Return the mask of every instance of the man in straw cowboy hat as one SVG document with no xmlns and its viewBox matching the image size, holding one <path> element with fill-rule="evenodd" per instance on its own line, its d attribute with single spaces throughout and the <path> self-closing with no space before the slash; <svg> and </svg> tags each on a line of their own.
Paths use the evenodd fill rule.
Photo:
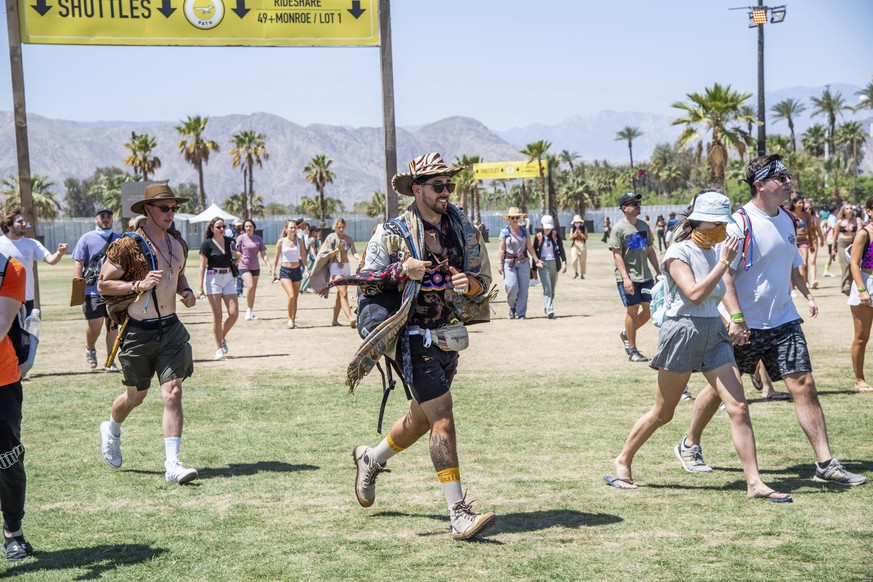
<svg viewBox="0 0 873 582">
<path fill-rule="evenodd" d="M 121 425 L 131 412 L 145 400 L 154 374 L 158 375 L 164 404 L 163 425 L 166 457 L 165 478 L 168 483 L 185 483 L 197 478 L 197 470 L 183 466 L 178 459 L 183 423 L 182 398 L 182 381 L 193 374 L 193 360 L 189 334 L 176 315 L 175 295 L 179 295 L 184 306 L 195 306 L 196 298 L 184 274 L 188 247 L 171 225 L 179 204 L 189 199 L 175 196 L 167 184 L 158 183 L 147 185 L 143 199 L 133 203 L 130 208 L 133 213 L 146 215 L 146 222 L 135 235 L 122 237 L 108 248 L 107 257 L 98 281 L 98 290 L 106 298 L 109 314 L 117 320 L 127 318 L 123 347 L 119 354 L 126 390 L 114 400 L 109 419 L 100 424 L 102 453 L 106 463 L 115 468 L 121 467 Z"/>
<path fill-rule="evenodd" d="M 529 231 L 522 223 L 527 216 L 513 205 L 503 217 L 509 223 L 500 231 L 499 238 L 500 242 L 498 253 L 499 264 L 498 271 L 504 278 L 504 284 L 509 310 L 508 319 L 526 319 L 526 314 L 531 273 L 529 258 L 534 258 L 536 267 L 542 267 L 543 263 L 536 256 Z"/>
<path fill-rule="evenodd" d="M 450 389 L 458 365 L 458 351 L 466 347 L 467 338 L 463 323 L 479 320 L 487 321 L 491 279 L 490 267 L 480 233 L 448 199 L 456 186 L 450 179 L 463 168 L 447 166 L 437 152 L 416 157 L 409 165 L 409 172 L 395 174 L 391 185 L 399 194 L 414 197 L 414 202 L 400 217 L 377 227 L 367 246 L 364 270 L 383 283 L 361 286 L 365 295 L 376 296 L 400 292 L 399 308 L 381 324 L 370 324 L 364 310 L 359 315 L 359 330 L 367 338 L 349 368 L 349 385 L 353 388 L 383 354 L 391 357 L 412 392 L 409 412 L 395 422 L 385 439 L 375 447 L 354 446 L 353 456 L 357 471 L 355 493 L 360 504 L 367 508 L 375 502 L 375 480 L 385 469 L 388 459 L 407 448 L 429 431 L 430 456 L 448 505 L 453 540 L 469 539 L 485 530 L 497 517 L 491 512 L 481 514 L 473 511 L 461 486 L 452 401 Z"/>
</svg>

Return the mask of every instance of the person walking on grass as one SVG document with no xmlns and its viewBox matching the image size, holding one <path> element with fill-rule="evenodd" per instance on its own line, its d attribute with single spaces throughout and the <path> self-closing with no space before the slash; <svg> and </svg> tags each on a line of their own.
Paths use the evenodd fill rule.
<svg viewBox="0 0 873 582">
<path fill-rule="evenodd" d="M 144 213 L 148 218 L 135 237 L 124 236 L 110 246 L 98 280 L 98 291 L 104 296 L 110 316 L 116 321 L 128 320 L 119 357 L 122 367 L 124 392 L 114 400 L 109 419 L 100 424 L 101 450 L 104 460 L 113 468 L 122 467 L 121 426 L 133 410 L 142 404 L 147 395 L 154 375 L 158 374 L 163 404 L 163 429 L 165 449 L 165 481 L 182 484 L 197 478 L 197 470 L 183 466 L 179 459 L 183 425 L 182 382 L 194 372 L 190 336 L 176 314 L 176 295 L 180 296 L 182 304 L 189 308 L 196 304 L 196 296 L 189 286 L 185 273 L 187 246 L 179 232 L 171 229 L 174 215 L 187 198 L 176 197 L 167 184 L 151 184 L 146 186 L 144 199 L 134 202 L 130 208 L 134 214 Z"/>
<path fill-rule="evenodd" d="M 205 235 L 205 239 L 200 248 L 199 279 L 202 285 L 199 289 L 198 298 L 206 297 L 211 308 L 213 319 L 213 336 L 216 348 L 213 360 L 222 360 L 228 352 L 228 346 L 226 338 L 238 319 L 239 302 L 235 287 L 235 280 L 238 273 L 236 265 L 240 258 L 239 253 L 232 248 L 233 240 L 225 235 L 225 220 L 216 216 L 210 221 Z M 222 300 L 227 311 L 227 317 L 223 318 Z"/>
<path fill-rule="evenodd" d="M 243 233 L 236 238 L 236 250 L 240 254 L 239 273 L 245 283 L 247 308 L 245 320 L 250 321 L 257 319 L 253 311 L 254 304 L 260 273 L 260 268 L 258 259 L 259 255 L 273 275 L 273 268 L 266 258 L 266 247 L 261 237 L 255 234 L 256 224 L 250 219 L 246 219 L 243 226 Z"/>
<path fill-rule="evenodd" d="M 577 214 L 573 217 L 570 228 L 569 237 L 572 243 L 570 254 L 571 254 L 571 263 L 574 269 L 574 279 L 578 278 L 585 279 L 587 267 L 587 243 L 588 235 L 587 228 L 584 221 L 581 216 Z"/>
<path fill-rule="evenodd" d="M 730 200 L 718 192 L 702 192 L 696 195 L 688 218 L 676 227 L 674 238 L 661 263 L 665 279 L 666 318 L 660 330 L 658 348 L 649 366 L 658 370 L 657 390 L 654 405 L 633 427 L 620 454 L 613 462 L 615 474 L 604 477 L 608 484 L 619 489 L 635 489 L 639 486 L 633 481 L 631 467 L 635 454 L 657 429 L 670 421 L 692 373 L 701 372 L 711 385 L 715 385 L 730 417 L 733 440 L 742 465 L 747 485 L 747 497 L 764 499 L 773 502 L 792 502 L 790 495 L 777 492 L 763 483 L 757 464 L 755 439 L 739 373 L 734 358 L 731 342 L 722 323 L 718 307 L 726 289 L 723 277 L 737 253 L 738 239 L 732 236 L 717 253 L 714 246 L 727 238 L 726 225 L 732 222 Z"/>
<path fill-rule="evenodd" d="M 554 305 L 555 291 L 558 279 L 559 273 L 565 273 L 567 269 L 567 262 L 562 240 L 559 233 L 554 228 L 554 223 L 551 215 L 544 215 L 540 221 L 544 232 L 536 234 L 534 242 L 534 255 L 543 266 L 538 268 L 539 276 L 543 288 L 544 306 L 544 312 L 549 319 L 555 318 Z"/>
<path fill-rule="evenodd" d="M 109 318 L 104 301 L 97 290 L 96 277 L 92 280 L 86 281 L 84 301 L 82 307 L 86 322 L 86 363 L 90 369 L 96 369 L 98 365 L 96 342 L 103 328 L 106 330 L 105 339 L 107 356 L 110 352 L 118 334 L 118 326 Z M 84 234 L 77 243 L 73 251 L 74 267 L 74 278 L 81 279 L 89 267 L 96 268 L 111 243 L 118 239 L 119 235 L 112 230 L 113 216 L 112 210 L 107 207 L 99 207 L 95 215 L 95 229 Z M 118 368 L 113 363 L 107 371 L 117 372 Z"/>
<path fill-rule="evenodd" d="M 811 318 L 818 316 L 818 306 L 799 270 L 802 261 L 796 245 L 793 219 L 780 206 L 790 195 L 791 177 L 778 154 L 770 154 L 752 159 L 746 170 L 746 180 L 751 192 L 751 200 L 733 215 L 734 222 L 728 228 L 728 235 L 744 241 L 745 255 L 739 254 L 723 277 L 726 289 L 722 307 L 730 321 L 728 332 L 733 345 L 737 366 L 741 374 L 752 374 L 761 359 L 770 378 L 784 381 L 793 400 L 798 420 L 812 447 L 815 457 L 814 481 L 857 486 L 866 482 L 866 478 L 848 471 L 831 453 L 823 411 L 819 400 L 801 319 L 790 295 L 792 283 L 807 301 Z M 700 443 L 703 431 L 719 407 L 720 396 L 710 383 L 696 397 L 688 434 L 675 448 L 684 469 L 691 472 L 712 471 L 704 462 Z"/>
<path fill-rule="evenodd" d="M 287 220 L 281 237 L 277 240 L 275 254 L 272 269 L 274 281 L 279 280 L 288 297 L 287 306 L 288 321 L 287 325 L 288 329 L 295 329 L 298 299 L 300 294 L 301 284 L 304 274 L 308 275 L 308 268 L 305 263 L 306 252 L 303 241 L 298 235 L 298 226 L 294 220 Z"/>
<path fill-rule="evenodd" d="M 347 224 L 345 218 L 339 217 L 333 223 L 334 232 L 329 234 L 321 244 L 315 263 L 309 272 L 310 286 L 314 289 L 324 288 L 328 278 L 332 281 L 351 274 L 349 255 L 359 261 L 361 257 L 357 252 L 353 239 L 346 234 Z M 333 309 L 332 327 L 342 326 L 337 319 L 341 310 L 344 314 L 351 328 L 356 328 L 356 319 L 352 316 L 348 296 L 348 291 L 346 285 L 337 285 L 336 289 L 337 293 Z M 325 291 L 325 299 L 330 288 Z"/>
<path fill-rule="evenodd" d="M 508 319 L 525 319 L 529 294 L 531 268 L 528 257 L 534 257 L 534 267 L 543 267 L 542 262 L 536 257 L 529 232 L 520 222 L 527 216 L 516 207 L 511 207 L 503 217 L 509 223 L 501 231 L 499 237 L 500 242 L 498 252 L 498 273 L 503 275 L 507 301 L 509 308 Z"/>
<path fill-rule="evenodd" d="M 651 264 L 656 273 L 661 275 L 651 231 L 647 223 L 639 219 L 642 195 L 627 192 L 619 200 L 619 206 L 625 217 L 614 226 L 608 245 L 613 255 L 618 292 L 626 310 L 624 321 L 624 330 L 619 334 L 630 362 L 645 362 L 649 360 L 637 350 L 637 332 L 650 318 L 651 290 L 655 284 L 647 262 Z"/>
<path fill-rule="evenodd" d="M 349 385 L 353 388 L 383 354 L 395 361 L 411 391 L 412 399 L 409 412 L 394 423 L 386 438 L 374 447 L 356 445 L 352 453 L 356 469 L 355 492 L 359 504 L 369 508 L 375 501 L 375 483 L 390 458 L 411 446 L 429 431 L 430 456 L 448 506 L 453 540 L 466 540 L 478 535 L 495 522 L 496 514 L 474 512 L 461 485 L 451 387 L 457 369 L 460 338 L 466 339 L 466 330 L 460 323 L 488 320 L 491 276 L 487 253 L 480 233 L 449 200 L 456 184 L 450 180 L 463 168 L 447 166 L 437 152 L 415 158 L 409 165 L 409 172 L 395 175 L 391 184 L 399 195 L 414 197 L 414 202 L 396 221 L 380 225 L 368 243 L 363 273 L 369 273 L 372 280 L 385 281 L 380 287 L 370 283 L 361 289 L 365 294 L 378 295 L 402 293 L 404 300 L 396 312 L 368 334 L 364 345 L 349 368 Z"/>
<path fill-rule="evenodd" d="M 869 220 L 857 233 L 851 246 L 851 254 L 849 265 L 852 280 L 848 303 L 853 318 L 854 336 L 850 351 L 853 370 L 855 376 L 854 388 L 861 392 L 873 392 L 873 387 L 866 381 L 864 371 L 865 354 L 873 320 L 873 302 L 871 302 L 871 289 L 873 283 L 873 224 L 869 217 L 873 217 L 873 196 L 866 201 L 865 208 Z"/>
</svg>

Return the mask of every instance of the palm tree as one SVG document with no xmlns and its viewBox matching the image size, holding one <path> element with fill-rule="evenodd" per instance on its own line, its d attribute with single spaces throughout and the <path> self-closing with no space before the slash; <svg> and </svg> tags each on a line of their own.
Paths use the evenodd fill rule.
<svg viewBox="0 0 873 582">
<path fill-rule="evenodd" d="M 827 131 L 823 125 L 815 124 L 808 128 L 803 135 L 801 140 L 804 151 L 808 155 L 816 157 L 820 157 L 824 155 L 824 146 L 827 139 Z"/>
<path fill-rule="evenodd" d="M 528 161 L 537 161 L 539 165 L 541 199 L 542 213 L 547 214 L 546 192 L 545 173 L 544 169 L 543 158 L 548 150 L 552 146 L 551 142 L 540 140 L 535 142 L 527 144 L 519 153 L 528 156 Z"/>
<path fill-rule="evenodd" d="M 867 136 L 861 124 L 853 121 L 841 124 L 836 133 L 836 143 L 847 146 L 851 157 L 853 169 L 853 198 L 856 203 L 858 202 L 857 180 L 859 159 L 863 157 L 863 146 L 867 138 Z M 861 148 L 859 153 L 859 143 Z"/>
<path fill-rule="evenodd" d="M 797 152 L 796 143 L 794 120 L 807 109 L 802 102 L 789 98 L 775 104 L 771 109 L 774 121 L 783 119 L 787 122 L 790 132 L 791 152 Z"/>
<path fill-rule="evenodd" d="M 722 86 L 717 82 L 710 88 L 706 88 L 703 94 L 697 93 L 687 93 L 688 103 L 676 102 L 671 106 L 685 111 L 686 115 L 673 121 L 672 125 L 685 125 L 678 139 L 678 147 L 685 147 L 696 141 L 695 161 L 699 161 L 703 151 L 703 133 L 710 132 L 710 140 L 706 145 L 706 157 L 710 172 L 710 182 L 714 190 L 723 191 L 725 170 L 728 161 L 730 148 L 736 149 L 740 156 L 744 155 L 746 148 L 755 146 L 755 140 L 742 126 L 750 121 L 749 117 L 740 112 L 740 108 L 752 94 L 733 91 L 729 85 Z"/>
<path fill-rule="evenodd" d="M 859 103 L 854 109 L 856 112 L 864 109 L 873 109 L 873 81 L 871 81 L 861 90 L 855 93 L 855 94 L 859 96 Z"/>
<path fill-rule="evenodd" d="M 55 186 L 48 176 L 34 174 L 31 180 L 32 196 L 34 211 L 38 219 L 53 220 L 59 217 L 61 208 L 55 194 L 51 189 Z M 17 207 L 21 207 L 21 194 L 18 176 L 10 173 L 0 184 L 0 196 L 3 196 L 2 211 L 8 212 Z"/>
<path fill-rule="evenodd" d="M 477 180 L 475 180 L 472 166 L 482 162 L 480 156 L 471 156 L 463 155 L 460 158 L 456 158 L 456 165 L 464 169 L 457 174 L 453 180 L 457 184 L 457 188 L 461 195 L 461 205 L 467 215 L 468 215 L 472 221 L 478 212 L 478 201 L 475 197 L 478 195 Z M 476 194 L 471 202 L 468 196 Z"/>
<path fill-rule="evenodd" d="M 379 191 L 375 191 L 370 199 L 367 203 L 365 210 L 365 214 L 370 217 L 385 216 L 387 207 L 386 202 L 386 196 L 384 192 Z"/>
<path fill-rule="evenodd" d="M 130 154 L 123 160 L 124 164 L 134 168 L 134 176 L 142 176 L 143 180 L 147 181 L 161 165 L 161 160 L 156 156 L 151 156 L 152 152 L 156 147 L 156 142 L 155 138 L 147 134 L 138 134 L 131 132 L 131 141 L 123 145 L 130 151 Z"/>
<path fill-rule="evenodd" d="M 232 159 L 232 168 L 242 167 L 248 179 L 246 198 L 245 216 L 250 219 L 254 212 L 253 169 L 254 165 L 263 166 L 263 161 L 269 159 L 269 154 L 266 150 L 265 141 L 267 136 L 251 130 L 243 130 L 233 135 L 231 141 L 235 146 L 228 152 Z"/>
<path fill-rule="evenodd" d="M 829 131 L 827 144 L 831 153 L 835 152 L 835 142 L 836 120 L 837 116 L 842 116 L 842 111 L 852 109 L 846 103 L 840 92 L 831 92 L 829 84 L 823 91 L 821 97 L 810 97 L 814 107 L 811 113 L 812 118 L 821 115 L 827 117 Z"/>
<path fill-rule="evenodd" d="M 580 158 L 579 154 L 575 151 L 571 152 L 565 149 L 559 153 L 559 160 L 563 163 L 567 163 L 572 171 L 574 170 L 574 162 Z"/>
<path fill-rule="evenodd" d="M 630 165 L 632 173 L 632 181 L 634 192 L 636 189 L 636 177 L 633 173 L 634 169 L 634 165 L 632 151 L 632 145 L 634 140 L 642 136 L 643 134 L 638 127 L 625 126 L 622 130 L 616 133 L 615 141 L 626 141 L 628 146 L 630 159 Z"/>
<path fill-rule="evenodd" d="M 204 183 L 203 165 L 208 163 L 210 152 L 219 152 L 219 145 L 215 141 L 206 139 L 202 136 L 209 118 L 197 116 L 188 116 L 187 120 L 181 122 L 174 128 L 187 139 L 180 140 L 177 147 L 184 160 L 191 164 L 198 173 L 199 185 L 199 195 L 197 208 L 198 212 L 206 209 L 206 197 Z"/>
<path fill-rule="evenodd" d="M 264 216 L 265 208 L 263 198 L 258 195 L 249 201 L 246 191 L 230 195 L 222 204 L 222 208 L 226 211 L 237 216 L 248 216 L 248 210 L 251 209 L 253 216 Z"/>
<path fill-rule="evenodd" d="M 320 222 L 320 228 L 324 228 L 327 214 L 325 204 L 324 189 L 326 184 L 334 182 L 335 174 L 329 169 L 333 161 L 326 158 L 326 154 L 320 154 L 315 156 L 304 166 L 303 171 L 306 174 L 305 179 L 314 185 L 318 194 L 318 215 Z"/>
</svg>

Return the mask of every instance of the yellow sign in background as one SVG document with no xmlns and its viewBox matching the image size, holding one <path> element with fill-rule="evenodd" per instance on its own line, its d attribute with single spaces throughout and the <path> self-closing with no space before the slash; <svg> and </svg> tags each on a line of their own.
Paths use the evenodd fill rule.
<svg viewBox="0 0 873 582">
<path fill-rule="evenodd" d="M 508 162 L 486 163 L 473 164 L 474 180 L 495 179 L 507 179 L 538 178 L 540 175 L 539 163 L 535 161 L 529 162 L 520 161 L 522 162 Z M 544 176 L 548 174 L 548 166 L 544 162 L 543 167 Z"/>
<path fill-rule="evenodd" d="M 18 0 L 22 42 L 42 44 L 234 46 L 379 46 L 378 0 Z"/>
</svg>

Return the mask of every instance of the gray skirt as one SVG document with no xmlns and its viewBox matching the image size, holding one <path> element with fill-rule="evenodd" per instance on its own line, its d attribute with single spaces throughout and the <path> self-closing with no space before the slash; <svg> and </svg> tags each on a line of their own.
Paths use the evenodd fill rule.
<svg viewBox="0 0 873 582">
<path fill-rule="evenodd" d="M 725 327 L 719 317 L 701 317 L 679 316 L 666 319 L 660 330 L 657 352 L 648 364 L 651 368 L 664 370 L 676 373 L 707 372 L 728 364 L 735 362 L 733 347 Z"/>
</svg>

